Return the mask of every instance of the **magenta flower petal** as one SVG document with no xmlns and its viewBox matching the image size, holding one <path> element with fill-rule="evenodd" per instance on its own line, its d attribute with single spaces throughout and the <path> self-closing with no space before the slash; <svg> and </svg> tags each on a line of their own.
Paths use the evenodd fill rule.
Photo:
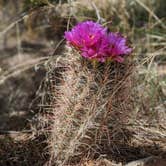
<svg viewBox="0 0 166 166">
<path fill-rule="evenodd" d="M 123 56 L 126 55 L 130 54 L 132 51 L 132 49 L 128 47 L 126 43 L 127 43 L 127 42 L 126 38 L 125 38 L 119 34 L 117 33 L 109 33 L 108 35 L 109 45 L 110 45 L 108 49 L 108 55 L 113 59 L 119 62 L 123 62 L 123 58 L 124 60 Z"/>
<path fill-rule="evenodd" d="M 106 29 L 101 26 L 100 24 L 92 22 L 93 21 L 88 21 L 80 23 L 74 27 L 71 31 L 67 32 L 65 32 L 65 37 L 68 42 L 73 46 L 77 48 L 89 47 L 93 45 L 100 40 L 101 36 L 105 34 L 106 33 Z"/>
<path fill-rule="evenodd" d="M 65 32 L 65 37 L 69 44 L 79 51 L 82 56 L 88 59 L 95 59 L 101 62 L 103 62 L 107 59 L 112 59 L 119 62 L 123 62 L 124 58 L 124 55 L 130 54 L 132 50 L 132 49 L 128 47 L 126 43 L 127 43 L 126 38 L 122 37 L 120 34 L 116 33 L 107 33 L 107 29 L 103 27 L 99 24 L 92 21 L 88 21 L 77 24 L 71 31 Z"/>
</svg>

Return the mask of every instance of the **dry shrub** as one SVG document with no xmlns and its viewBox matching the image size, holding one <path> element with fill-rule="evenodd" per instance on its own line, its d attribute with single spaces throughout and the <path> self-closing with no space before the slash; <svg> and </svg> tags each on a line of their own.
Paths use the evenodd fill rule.
<svg viewBox="0 0 166 166">
<path fill-rule="evenodd" d="M 56 80 L 52 85 L 54 94 L 54 97 L 52 103 L 53 113 L 52 117 L 51 134 L 52 132 L 50 143 L 51 143 L 53 160 L 59 165 L 63 165 L 67 163 L 80 162 L 82 157 L 91 158 L 98 158 L 103 152 L 103 148 L 105 152 L 113 140 L 121 142 L 126 135 L 121 134 L 118 138 L 119 133 L 123 133 L 123 128 L 128 119 L 128 116 L 132 108 L 131 99 L 131 84 L 132 62 L 128 59 L 123 65 L 115 62 L 99 64 L 95 64 L 84 59 L 81 59 L 77 52 L 72 51 L 68 51 L 65 57 L 62 57 L 57 63 L 57 67 L 60 66 L 64 69 L 60 71 L 61 80 L 58 84 Z"/>
</svg>

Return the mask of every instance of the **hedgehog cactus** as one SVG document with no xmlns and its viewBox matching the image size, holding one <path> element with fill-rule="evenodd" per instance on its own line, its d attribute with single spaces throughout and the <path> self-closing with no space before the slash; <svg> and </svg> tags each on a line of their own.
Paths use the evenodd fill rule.
<svg viewBox="0 0 166 166">
<path fill-rule="evenodd" d="M 61 73 L 62 77 L 61 84 L 56 86 L 55 100 L 53 103 L 53 107 L 54 119 L 52 127 L 52 134 L 51 138 L 53 154 L 57 165 L 63 165 L 70 162 L 79 160 L 83 157 L 95 157 L 102 153 L 103 146 L 108 146 L 114 138 L 115 133 L 122 124 L 124 124 L 127 119 L 128 112 L 130 111 L 130 78 L 132 65 L 128 58 L 124 61 L 125 55 L 130 54 L 132 50 L 126 44 L 126 39 L 119 34 L 115 33 L 107 33 L 107 30 L 100 25 L 91 21 L 87 21 L 79 24 L 70 31 L 65 33 L 65 37 L 68 43 L 68 50 L 65 57 L 62 57 L 61 64 L 63 63 L 64 69 Z"/>
</svg>

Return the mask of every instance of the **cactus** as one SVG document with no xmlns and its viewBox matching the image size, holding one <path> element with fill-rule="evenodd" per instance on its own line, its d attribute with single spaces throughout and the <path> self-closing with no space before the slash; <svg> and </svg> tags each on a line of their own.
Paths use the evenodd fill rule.
<svg viewBox="0 0 166 166">
<path fill-rule="evenodd" d="M 105 146 L 109 145 L 114 136 L 110 133 L 115 133 L 120 131 L 120 129 L 124 124 L 131 109 L 130 100 L 130 81 L 132 70 L 132 66 L 129 59 L 123 64 L 117 62 L 103 63 L 94 63 L 86 59 L 82 59 L 77 51 L 69 50 L 71 51 L 67 51 L 66 56 L 61 59 L 61 62 L 63 62 L 64 70 L 62 73 L 62 79 L 60 84 L 56 85 L 55 100 L 52 104 L 53 108 L 53 115 L 52 134 L 50 142 L 52 143 L 52 150 L 55 161 L 59 165 L 63 165 L 69 162 L 80 160 L 82 156 L 89 157 L 99 156 L 101 152 L 101 147 L 104 141 Z"/>
</svg>

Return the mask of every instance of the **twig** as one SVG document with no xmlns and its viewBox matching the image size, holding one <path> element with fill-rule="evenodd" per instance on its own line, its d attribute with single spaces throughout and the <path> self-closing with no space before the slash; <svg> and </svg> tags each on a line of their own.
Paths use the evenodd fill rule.
<svg viewBox="0 0 166 166">
<path fill-rule="evenodd" d="M 23 20 L 25 19 L 23 18 L 25 18 L 29 15 L 24 15 L 24 16 L 13 22 L 4 29 L 4 30 L 0 32 L 0 39 L 2 37 L 11 29 L 17 24 Z"/>
<path fill-rule="evenodd" d="M 155 13 L 151 10 L 140 0 L 134 0 L 141 6 L 155 18 L 158 23 L 160 23 L 163 28 L 166 28 L 165 24 L 157 17 Z"/>
<path fill-rule="evenodd" d="M 98 18 L 97 22 L 101 23 L 105 22 L 104 17 L 103 19 L 100 15 L 100 12 L 95 4 L 95 3 L 90 1 L 90 2 L 96 13 L 97 18 Z"/>
<path fill-rule="evenodd" d="M 13 131 L 9 130 L 11 131 L 4 130 L 0 130 L 0 135 L 11 134 L 19 134 L 28 133 L 32 133 L 34 131 L 32 130 L 27 130 L 17 131 Z"/>
<path fill-rule="evenodd" d="M 20 73 L 25 71 L 35 66 L 36 65 L 38 65 L 44 63 L 48 58 L 49 57 L 45 57 L 41 58 L 38 58 L 34 60 L 32 60 L 28 62 L 24 63 L 20 65 L 18 65 L 2 74 L 0 77 L 0 85 L 2 84 L 8 79 L 19 74 Z"/>
</svg>

